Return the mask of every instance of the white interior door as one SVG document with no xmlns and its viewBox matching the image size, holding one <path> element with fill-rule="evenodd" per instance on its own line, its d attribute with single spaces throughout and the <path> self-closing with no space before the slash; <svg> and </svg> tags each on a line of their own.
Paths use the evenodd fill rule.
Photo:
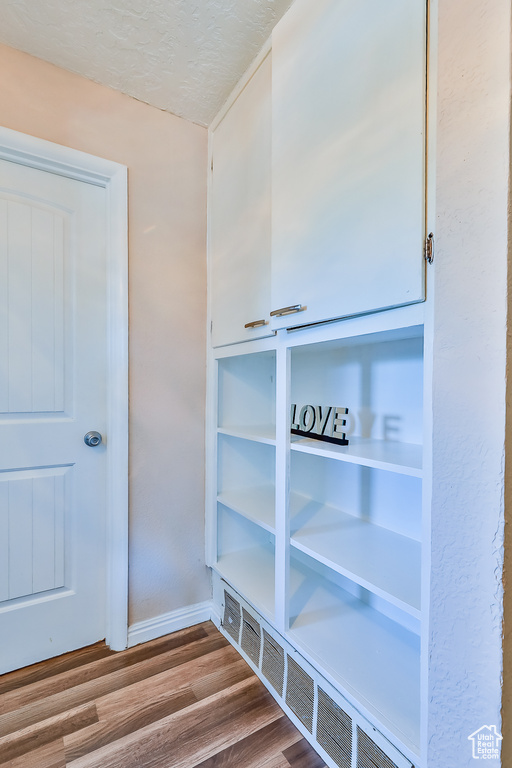
<svg viewBox="0 0 512 768">
<path fill-rule="evenodd" d="M 106 623 L 106 434 L 106 382 L 107 348 L 105 188 L 0 159 L 0 673 L 92 643 L 105 637 Z M 94 448 L 84 444 L 84 434 L 93 429 L 103 434 L 103 443 Z"/>
</svg>

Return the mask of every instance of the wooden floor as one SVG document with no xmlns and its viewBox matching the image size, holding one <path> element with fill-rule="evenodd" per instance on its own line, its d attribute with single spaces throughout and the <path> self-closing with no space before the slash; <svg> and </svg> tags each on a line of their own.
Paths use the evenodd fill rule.
<svg viewBox="0 0 512 768">
<path fill-rule="evenodd" d="M 101 643 L 0 677 L 0 768 L 291 768 L 324 768 L 324 764 L 281 710 L 249 667 L 211 623 L 206 623 L 115 654 Z"/>
</svg>

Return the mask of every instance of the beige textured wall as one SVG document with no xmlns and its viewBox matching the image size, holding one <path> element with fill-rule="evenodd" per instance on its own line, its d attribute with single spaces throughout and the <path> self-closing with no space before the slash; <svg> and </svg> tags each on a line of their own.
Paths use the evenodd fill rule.
<svg viewBox="0 0 512 768">
<path fill-rule="evenodd" d="M 206 299 L 206 196 L 207 130 L 12 49 L 0 45 L 0 125 L 122 163 L 129 168 L 130 441 L 130 624 L 209 598 L 209 584 L 203 556 L 205 351 Z"/>
<path fill-rule="evenodd" d="M 507 358 L 507 331 L 510 297 L 507 293 L 510 253 L 510 182 L 511 0 L 439 0 L 437 67 L 436 227 L 433 370 L 433 460 L 429 670 L 428 767 L 469 768 L 476 765 L 468 737 L 484 725 L 502 728 L 500 713 L 502 662 L 502 579 L 505 513 L 509 517 L 510 492 L 504 476 L 508 379 L 510 387 L 510 362 Z M 510 727 L 505 718 L 505 750 Z M 473 425 L 467 413 L 477 408 Z M 512 764 L 504 758 L 504 768 Z"/>
</svg>

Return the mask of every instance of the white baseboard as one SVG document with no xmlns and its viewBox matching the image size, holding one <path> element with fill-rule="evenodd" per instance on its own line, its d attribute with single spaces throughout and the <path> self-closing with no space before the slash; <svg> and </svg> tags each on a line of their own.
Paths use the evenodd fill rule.
<svg viewBox="0 0 512 768">
<path fill-rule="evenodd" d="M 211 617 L 210 615 L 211 620 L 217 628 L 220 628 L 221 624 L 222 617 L 221 610 L 220 606 L 218 606 L 212 601 L 211 608 Z"/>
<path fill-rule="evenodd" d="M 211 619 L 212 617 L 212 601 L 206 601 L 204 602 L 184 607 L 132 625 L 128 628 L 128 647 L 132 647 L 138 644 L 152 640 L 157 638 Z"/>
</svg>

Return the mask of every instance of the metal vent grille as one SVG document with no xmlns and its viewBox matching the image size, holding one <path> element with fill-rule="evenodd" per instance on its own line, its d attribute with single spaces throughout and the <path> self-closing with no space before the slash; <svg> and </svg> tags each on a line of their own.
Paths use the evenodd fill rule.
<svg viewBox="0 0 512 768">
<path fill-rule="evenodd" d="M 288 666 L 286 696 L 286 703 L 308 730 L 312 733 L 312 727 L 314 704 L 314 683 L 312 678 L 288 655 Z"/>
<path fill-rule="evenodd" d="M 352 720 L 319 686 L 318 691 L 317 726 L 316 734 L 318 743 L 323 747 L 326 752 L 334 761 L 339 768 L 350 768 L 352 753 Z"/>
<path fill-rule="evenodd" d="M 263 644 L 262 667 L 262 673 L 278 694 L 282 697 L 284 684 L 284 651 L 274 638 L 263 629 Z"/>
<path fill-rule="evenodd" d="M 256 666 L 259 666 L 259 661 L 261 641 L 261 632 L 259 624 L 253 616 L 244 608 L 242 608 L 243 621 L 242 624 L 242 634 L 241 647 L 247 655 Z"/>
<path fill-rule="evenodd" d="M 224 591 L 224 601 L 225 605 L 223 625 L 227 633 L 239 644 L 239 638 L 241 618 L 241 610 L 240 605 L 228 592 Z"/>
<path fill-rule="evenodd" d="M 358 725 L 357 730 L 357 768 L 399 768 L 372 740 Z"/>
</svg>

